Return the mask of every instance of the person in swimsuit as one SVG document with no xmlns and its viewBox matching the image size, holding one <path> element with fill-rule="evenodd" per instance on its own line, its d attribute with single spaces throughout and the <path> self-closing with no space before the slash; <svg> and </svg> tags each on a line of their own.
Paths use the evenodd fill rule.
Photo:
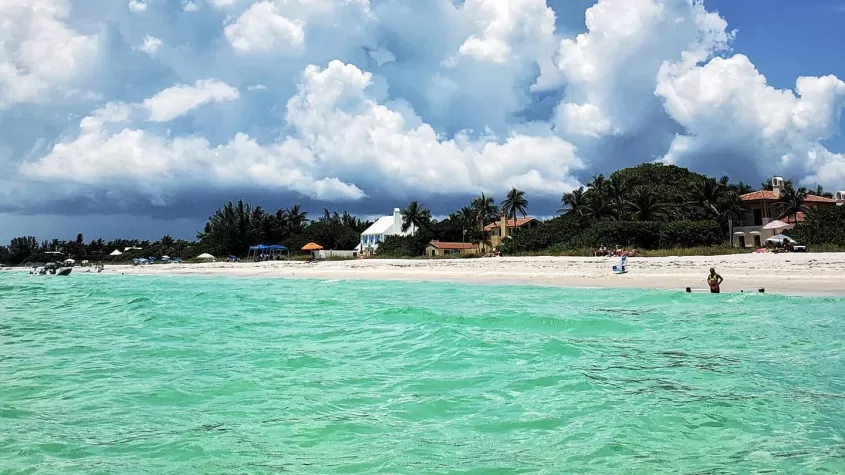
<svg viewBox="0 0 845 475">
<path fill-rule="evenodd" d="M 717 273 L 716 274 L 715 268 L 711 268 L 709 276 L 707 278 L 707 282 L 710 288 L 711 293 L 720 293 L 720 284 L 723 282 L 723 278 Z"/>
</svg>

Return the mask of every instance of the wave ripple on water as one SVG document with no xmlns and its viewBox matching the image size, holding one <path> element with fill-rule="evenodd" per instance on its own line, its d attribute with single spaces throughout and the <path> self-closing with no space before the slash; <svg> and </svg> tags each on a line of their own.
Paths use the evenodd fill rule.
<svg viewBox="0 0 845 475">
<path fill-rule="evenodd" d="M 366 282 L 80 275 L 65 279 L 6 274 L 0 276 L 0 464 L 3 470 L 48 473 L 592 473 L 845 473 L 845 352 L 842 345 L 844 299 L 743 295 L 691 295 L 667 292 L 476 286 L 439 283 Z"/>
</svg>

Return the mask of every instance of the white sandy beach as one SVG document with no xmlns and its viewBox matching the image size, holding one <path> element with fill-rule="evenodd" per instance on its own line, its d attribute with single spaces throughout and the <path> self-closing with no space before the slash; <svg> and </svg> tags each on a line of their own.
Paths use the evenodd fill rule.
<svg viewBox="0 0 845 475">
<path fill-rule="evenodd" d="M 705 257 L 630 258 L 628 274 L 614 275 L 610 269 L 616 258 L 550 257 L 518 257 L 506 258 L 389 260 L 373 259 L 309 263 L 293 262 L 166 264 L 147 266 L 122 266 L 106 265 L 104 274 L 153 275 L 235 276 L 242 277 L 446 281 L 491 284 L 521 284 L 569 287 L 585 287 L 683 289 L 689 287 L 702 291 L 707 288 L 705 279 L 710 267 L 715 267 L 725 280 L 722 287 L 723 292 L 755 291 L 762 286 L 768 292 L 794 294 L 845 294 L 845 253 L 748 254 Z"/>
</svg>

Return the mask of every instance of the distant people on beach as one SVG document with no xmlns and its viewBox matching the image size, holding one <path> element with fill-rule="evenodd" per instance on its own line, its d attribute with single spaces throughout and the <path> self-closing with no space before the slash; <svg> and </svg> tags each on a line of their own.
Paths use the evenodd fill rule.
<svg viewBox="0 0 845 475">
<path fill-rule="evenodd" d="M 711 293 L 720 293 L 720 286 L 724 279 L 716 272 L 715 268 L 710 268 L 710 273 L 707 278 L 707 282 L 710 288 Z"/>
<path fill-rule="evenodd" d="M 594 257 L 635 257 L 639 251 L 635 248 L 628 250 L 618 245 L 612 250 L 604 246 L 602 246 L 594 252 Z"/>
</svg>

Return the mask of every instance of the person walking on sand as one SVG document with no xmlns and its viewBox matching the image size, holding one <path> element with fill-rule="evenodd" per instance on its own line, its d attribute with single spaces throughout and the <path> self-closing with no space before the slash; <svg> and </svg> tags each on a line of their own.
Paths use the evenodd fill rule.
<svg viewBox="0 0 845 475">
<path fill-rule="evenodd" d="M 720 293 L 720 285 L 723 281 L 722 276 L 715 272 L 715 268 L 710 268 L 710 273 L 707 278 L 707 282 L 710 288 L 711 293 Z"/>
</svg>

